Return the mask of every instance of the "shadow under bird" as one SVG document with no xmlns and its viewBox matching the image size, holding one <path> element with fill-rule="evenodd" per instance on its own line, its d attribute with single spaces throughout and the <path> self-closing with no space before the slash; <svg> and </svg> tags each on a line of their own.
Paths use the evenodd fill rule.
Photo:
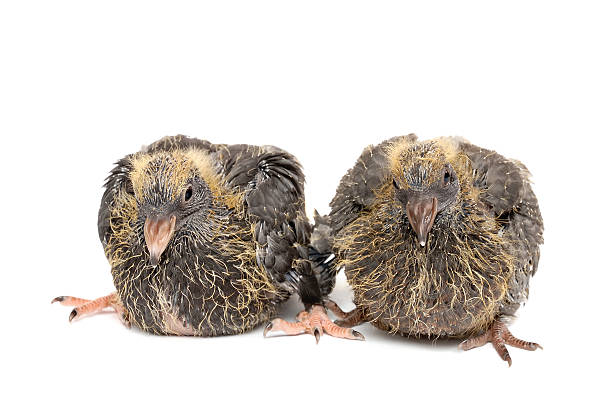
<svg viewBox="0 0 612 410">
<path fill-rule="evenodd" d="M 52 301 L 75 307 L 70 314 L 70 320 L 108 308 L 116 310 L 126 325 L 133 325 L 147 332 L 166 335 L 214 336 L 241 333 L 269 320 L 276 314 L 278 305 L 296 292 L 306 307 L 295 324 L 276 319 L 266 326 L 266 333 L 278 328 L 289 329 L 293 334 L 310 333 L 318 339 L 322 332 L 349 339 L 364 339 L 358 332 L 337 326 L 327 316 L 321 301 L 332 289 L 335 278 L 331 266 L 326 263 L 332 253 L 327 240 L 311 240 L 312 228 L 305 214 L 302 169 L 295 157 L 273 146 L 223 145 L 178 135 L 164 138 L 143 149 L 120 160 L 107 179 L 98 217 L 99 236 L 110 264 L 116 292 L 93 301 L 64 295 Z"/>
<path fill-rule="evenodd" d="M 531 350 L 539 348 L 538 344 L 516 339 L 504 324 L 527 299 L 530 279 L 537 269 L 543 232 L 543 224 L 537 200 L 530 185 L 528 169 L 519 161 L 507 159 L 496 152 L 478 147 L 458 138 L 442 138 L 421 142 L 413 135 L 393 138 L 365 149 L 356 163 L 341 180 L 331 204 L 331 214 L 327 217 L 338 269 L 344 267 L 347 279 L 354 292 L 355 309 L 347 314 L 331 301 L 326 306 L 342 319 L 337 324 L 350 327 L 367 321 L 381 329 L 406 336 L 467 338 L 459 347 L 466 350 L 491 342 L 500 357 L 512 365 L 506 345 Z"/>
</svg>

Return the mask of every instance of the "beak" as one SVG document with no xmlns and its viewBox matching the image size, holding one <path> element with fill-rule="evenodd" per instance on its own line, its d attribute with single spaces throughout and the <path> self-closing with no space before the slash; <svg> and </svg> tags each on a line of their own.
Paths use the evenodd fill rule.
<svg viewBox="0 0 612 410">
<path fill-rule="evenodd" d="M 150 256 L 151 265 L 156 266 L 159 262 L 161 256 L 168 244 L 174 232 L 176 220 L 175 215 L 167 216 L 163 215 L 161 216 L 148 217 L 145 222 L 144 228 L 145 240 Z"/>
<path fill-rule="evenodd" d="M 424 247 L 427 240 L 427 236 L 431 229 L 438 210 L 437 208 L 438 200 L 434 197 L 413 202 L 409 202 L 406 208 L 409 221 L 411 226 L 415 232 L 421 246 Z"/>
</svg>

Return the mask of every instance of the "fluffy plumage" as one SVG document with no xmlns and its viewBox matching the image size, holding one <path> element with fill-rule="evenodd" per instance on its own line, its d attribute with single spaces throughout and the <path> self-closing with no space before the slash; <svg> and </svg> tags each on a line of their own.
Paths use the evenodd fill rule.
<svg viewBox="0 0 612 410">
<path fill-rule="evenodd" d="M 164 138 L 143 149 L 120 160 L 107 179 L 98 218 L 99 236 L 110 264 L 117 295 L 98 306 L 112 306 L 122 313 L 127 323 L 151 333 L 208 336 L 223 335 L 244 332 L 271 318 L 276 313 L 277 305 L 297 291 L 307 307 L 322 301 L 317 276 L 330 276 L 325 264 L 317 264 L 330 249 L 315 250 L 309 246 L 312 228 L 305 214 L 302 169 L 296 158 L 284 151 L 272 146 L 222 145 L 178 135 Z M 77 306 L 76 298 L 60 297 L 57 301 Z M 315 260 L 314 269 L 310 261 L 311 256 Z M 76 308 L 72 317 L 80 312 Z"/>
<path fill-rule="evenodd" d="M 342 179 L 331 204 L 330 225 L 334 241 L 337 269 L 344 267 L 348 281 L 354 291 L 354 300 L 361 319 L 389 332 L 405 335 L 432 337 L 464 337 L 481 333 L 492 327 L 493 323 L 503 315 L 512 315 L 527 298 L 530 279 L 537 269 L 543 226 L 537 200 L 531 188 L 527 169 L 520 162 L 507 159 L 493 151 L 477 147 L 462 139 L 444 138 L 421 142 L 413 135 L 391 138 L 376 146 L 367 147 L 355 164 Z M 352 320 L 347 324 L 354 325 L 358 320 Z"/>
</svg>

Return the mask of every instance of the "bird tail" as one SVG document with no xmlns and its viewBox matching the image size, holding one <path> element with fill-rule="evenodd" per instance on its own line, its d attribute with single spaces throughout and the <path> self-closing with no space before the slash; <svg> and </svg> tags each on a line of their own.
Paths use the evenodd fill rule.
<svg viewBox="0 0 612 410">
<path fill-rule="evenodd" d="M 322 216 L 315 210 L 314 216 L 315 222 L 314 228 L 310 239 L 309 254 L 309 259 L 318 282 L 323 297 L 329 295 L 335 286 L 336 278 L 336 258 L 333 252 L 332 244 L 333 242 L 333 235 L 329 216 Z"/>
</svg>

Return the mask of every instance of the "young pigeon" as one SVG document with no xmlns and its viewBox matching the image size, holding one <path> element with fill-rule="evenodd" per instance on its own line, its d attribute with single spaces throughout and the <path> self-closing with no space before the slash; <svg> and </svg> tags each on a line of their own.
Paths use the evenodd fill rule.
<svg viewBox="0 0 612 410">
<path fill-rule="evenodd" d="M 299 315 L 299 325 L 278 320 L 274 322 L 282 328 L 284 322 L 296 333 L 312 333 L 318 338 L 323 331 L 338 337 L 356 338 L 356 332 L 326 322 L 319 282 L 329 283 L 333 275 L 325 262 L 331 249 L 320 248 L 326 244 L 320 241 L 310 246 L 312 228 L 305 214 L 302 169 L 295 157 L 273 146 L 219 145 L 179 135 L 164 138 L 138 152 L 120 159 L 107 179 L 98 218 L 99 235 L 110 265 L 116 292 L 95 300 L 63 296 L 52 300 L 75 307 L 69 315 L 70 320 L 108 308 L 116 310 L 125 323 L 155 334 L 207 336 L 227 335 L 245 332 L 274 316 L 280 303 L 296 291 L 307 309 Z"/>
<path fill-rule="evenodd" d="M 538 344 L 517 339 L 508 330 L 503 319 L 511 316 L 527 298 L 530 279 L 537 269 L 543 232 L 543 224 L 537 200 L 530 185 L 528 170 L 520 162 L 507 159 L 493 151 L 477 147 L 462 139 L 442 138 L 421 142 L 413 135 L 391 138 L 378 145 L 366 148 L 352 169 L 343 177 L 332 201 L 329 218 L 338 268 L 344 267 L 347 279 L 354 292 L 355 310 L 345 314 L 331 301 L 326 306 L 342 319 L 336 323 L 351 327 L 366 321 L 385 331 L 406 336 L 467 338 L 459 347 L 466 350 L 491 342 L 500 356 L 511 365 L 511 360 L 506 345 L 532 350 L 539 348 Z"/>
</svg>

